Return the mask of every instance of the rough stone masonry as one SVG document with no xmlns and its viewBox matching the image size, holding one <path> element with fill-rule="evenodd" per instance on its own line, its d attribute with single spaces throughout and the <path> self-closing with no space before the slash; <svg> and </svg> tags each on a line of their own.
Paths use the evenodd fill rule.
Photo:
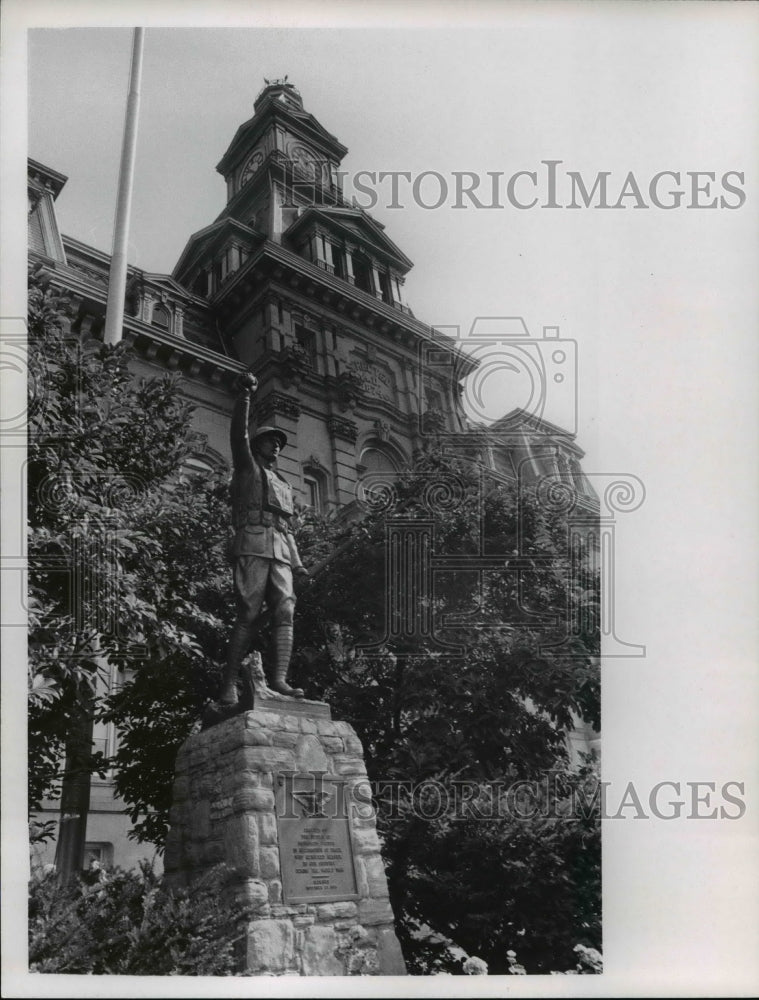
<svg viewBox="0 0 759 1000">
<path fill-rule="evenodd" d="M 406 969 L 395 931 L 373 807 L 361 796 L 359 809 L 351 792 L 366 779 L 363 748 L 350 724 L 331 721 L 329 705 L 317 702 L 268 699 L 257 700 L 256 707 L 188 738 L 178 752 L 164 868 L 169 885 L 186 886 L 220 862 L 229 868 L 233 891 L 252 911 L 240 956 L 240 974 L 281 976 L 405 975 Z M 277 791 L 289 775 L 321 773 L 344 783 L 347 804 L 348 851 L 355 873 L 355 890 L 348 899 L 325 902 L 287 902 L 282 887 L 293 879 L 281 866 L 294 864 L 291 853 L 282 849 L 276 806 Z"/>
</svg>

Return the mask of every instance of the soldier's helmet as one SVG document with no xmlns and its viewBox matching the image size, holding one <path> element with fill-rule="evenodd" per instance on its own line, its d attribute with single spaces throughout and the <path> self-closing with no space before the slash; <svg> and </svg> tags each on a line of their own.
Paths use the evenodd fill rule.
<svg viewBox="0 0 759 1000">
<path fill-rule="evenodd" d="M 279 442 L 281 451 L 287 446 L 287 437 L 284 431 L 279 428 L 271 426 L 262 426 L 257 429 L 251 439 L 251 446 L 255 446 L 255 442 L 268 435 L 273 435 Z"/>
</svg>

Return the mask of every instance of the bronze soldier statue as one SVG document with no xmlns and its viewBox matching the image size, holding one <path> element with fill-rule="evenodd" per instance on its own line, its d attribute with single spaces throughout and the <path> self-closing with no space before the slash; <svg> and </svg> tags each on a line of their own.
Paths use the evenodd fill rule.
<svg viewBox="0 0 759 1000">
<path fill-rule="evenodd" d="M 236 684 L 242 662 L 250 649 L 264 601 L 271 618 L 271 668 L 270 687 L 280 694 L 303 698 L 303 689 L 289 687 L 287 680 L 293 642 L 293 622 L 295 602 L 293 577 L 306 578 L 309 573 L 301 563 L 291 526 L 294 509 L 291 487 L 276 469 L 276 459 L 288 441 L 282 429 L 262 425 L 251 436 L 248 426 L 251 396 L 258 390 L 257 378 L 247 371 L 238 381 L 239 390 L 232 416 L 230 436 L 233 461 L 232 514 L 235 533 L 231 549 L 237 616 L 228 646 L 227 659 L 219 700 L 222 706 L 235 705 L 238 699 Z"/>
</svg>

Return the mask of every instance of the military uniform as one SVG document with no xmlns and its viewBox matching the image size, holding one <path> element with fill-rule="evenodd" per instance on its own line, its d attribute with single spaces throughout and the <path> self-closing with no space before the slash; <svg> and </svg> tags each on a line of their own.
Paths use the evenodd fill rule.
<svg viewBox="0 0 759 1000">
<path fill-rule="evenodd" d="M 249 650 L 264 601 L 271 614 L 273 677 L 269 683 L 281 693 L 302 696 L 302 691 L 290 688 L 285 681 L 292 649 L 295 599 L 293 585 L 293 571 L 303 569 L 290 523 L 294 513 L 292 489 L 282 476 L 252 452 L 248 425 L 250 393 L 242 392 L 235 403 L 230 434 L 234 466 L 232 486 L 232 516 L 235 533 L 230 547 L 237 611 L 237 617 L 228 648 L 227 665 L 220 700 L 228 703 L 236 700 L 235 683 L 242 661 Z M 253 436 L 253 442 L 267 434 L 277 436 L 284 447 L 286 436 L 279 428 L 259 428 Z"/>
</svg>

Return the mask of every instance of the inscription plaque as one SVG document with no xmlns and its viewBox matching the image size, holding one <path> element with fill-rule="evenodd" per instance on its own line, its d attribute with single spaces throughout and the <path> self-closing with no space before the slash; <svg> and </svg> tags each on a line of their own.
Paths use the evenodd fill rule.
<svg viewBox="0 0 759 1000">
<path fill-rule="evenodd" d="M 280 779 L 276 794 L 276 810 L 283 895 L 283 901 L 290 904 L 347 900 L 358 898 L 344 781 L 321 774 L 283 774 Z"/>
</svg>

